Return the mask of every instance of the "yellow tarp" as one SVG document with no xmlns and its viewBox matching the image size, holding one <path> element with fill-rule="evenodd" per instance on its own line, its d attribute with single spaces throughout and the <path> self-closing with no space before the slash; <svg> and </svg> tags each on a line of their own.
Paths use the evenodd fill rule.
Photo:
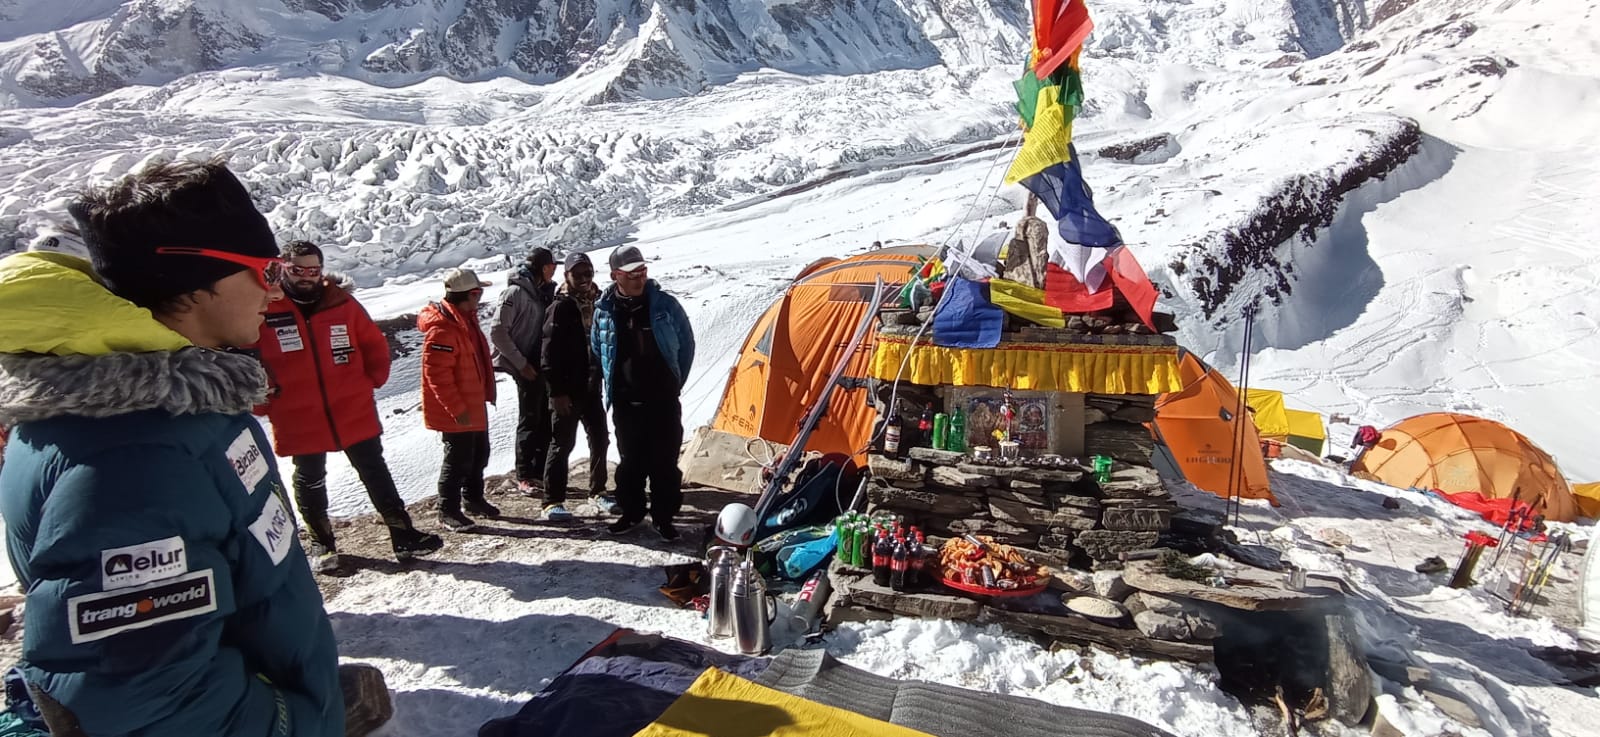
<svg viewBox="0 0 1600 737">
<path fill-rule="evenodd" d="M 1176 346 L 1103 345 L 1007 342 L 994 349 L 945 348 L 921 341 L 911 350 L 911 337 L 879 334 L 869 371 L 875 379 L 894 380 L 909 351 L 910 356 L 902 378 L 920 385 L 987 386 L 1029 390 L 1114 394 L 1159 394 L 1183 390 Z"/>
<path fill-rule="evenodd" d="M 1065 317 L 1062 310 L 1044 303 L 1044 290 L 1017 282 L 992 277 L 989 281 L 990 291 L 990 301 L 996 306 L 1007 312 L 1045 327 L 1061 328 L 1065 326 Z"/>
<path fill-rule="evenodd" d="M 1261 436 L 1282 440 L 1290 434 L 1290 425 L 1285 413 L 1284 397 L 1281 391 L 1251 388 L 1247 390 L 1246 404 L 1254 411 L 1252 415 L 1257 428 Z"/>
<path fill-rule="evenodd" d="M 924 733 L 777 691 L 710 667 L 654 722 L 636 733 L 635 737 L 725 737 L 729 735 L 755 735 L 784 737 L 930 737 Z"/>
<path fill-rule="evenodd" d="M 1326 440 L 1326 433 L 1321 414 L 1313 412 L 1285 408 L 1285 413 L 1288 423 L 1289 435 L 1320 440 Z"/>
<path fill-rule="evenodd" d="M 1573 486 L 1573 494 L 1581 515 L 1593 519 L 1600 519 L 1600 482 L 1580 484 Z"/>
</svg>

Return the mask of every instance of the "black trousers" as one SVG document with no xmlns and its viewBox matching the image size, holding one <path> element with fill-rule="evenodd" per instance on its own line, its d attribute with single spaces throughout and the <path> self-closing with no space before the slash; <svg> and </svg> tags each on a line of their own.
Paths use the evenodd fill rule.
<svg viewBox="0 0 1600 737">
<path fill-rule="evenodd" d="M 599 496 L 606 490 L 607 470 L 606 455 L 609 445 L 609 436 L 601 393 L 597 391 L 585 397 L 573 397 L 573 413 L 565 417 L 551 410 L 552 431 L 544 472 L 545 504 L 564 504 L 568 493 L 569 461 L 571 451 L 575 448 L 577 427 L 581 423 L 587 436 L 590 462 L 590 496 Z"/>
<path fill-rule="evenodd" d="M 645 487 L 647 480 L 650 488 L 648 515 L 657 523 L 672 522 L 680 510 L 682 502 L 682 473 L 677 464 L 682 442 L 681 405 L 677 397 L 672 398 L 645 403 L 618 402 L 613 404 L 613 415 L 620 459 L 616 474 L 616 494 L 623 518 L 636 520 L 645 518 L 647 509 Z"/>
<path fill-rule="evenodd" d="M 384 459 L 380 435 L 352 445 L 343 452 L 362 482 L 374 507 L 391 531 L 412 529 L 413 525 Z M 334 533 L 328 514 L 329 503 L 326 482 L 326 453 L 293 456 L 294 471 L 292 477 L 295 501 L 313 539 L 329 551 L 336 550 Z"/>
<path fill-rule="evenodd" d="M 548 384 L 542 376 L 533 380 L 524 379 L 520 374 L 512 374 L 518 391 L 519 411 L 514 445 L 515 473 L 518 481 L 534 481 L 542 478 L 551 436 L 551 412 L 549 402 Z"/>
<path fill-rule="evenodd" d="M 490 440 L 488 430 L 453 433 L 449 432 L 441 433 L 444 447 L 444 459 L 441 465 L 438 491 L 441 511 L 460 513 L 462 499 L 477 501 L 484 500 L 485 485 L 484 474 L 490 456 Z"/>
</svg>

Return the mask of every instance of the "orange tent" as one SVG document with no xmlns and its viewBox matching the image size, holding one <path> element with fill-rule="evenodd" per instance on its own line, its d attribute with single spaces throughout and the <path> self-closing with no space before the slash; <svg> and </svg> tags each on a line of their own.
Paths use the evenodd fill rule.
<svg viewBox="0 0 1600 737">
<path fill-rule="evenodd" d="M 1195 486 L 1226 498 L 1231 491 L 1248 499 L 1268 499 L 1277 504 L 1270 488 L 1257 430 L 1252 420 L 1238 418 L 1240 403 L 1237 390 L 1228 380 L 1187 351 L 1180 351 L 1180 375 L 1184 388 L 1180 392 L 1161 395 L 1156 404 L 1157 416 L 1152 426 L 1161 452 L 1166 454 L 1164 462 Z M 1235 434 L 1237 430 L 1243 433 L 1242 442 Z"/>
<path fill-rule="evenodd" d="M 1532 505 L 1549 520 L 1572 521 L 1578 512 L 1571 488 L 1552 458 L 1521 434 L 1495 421 L 1455 413 L 1429 413 L 1408 418 L 1383 431 L 1376 445 L 1362 454 L 1352 466 L 1352 472 L 1362 472 L 1383 483 L 1400 488 L 1437 489 L 1448 493 L 1477 492 L 1488 498 L 1513 498 Z"/>
<path fill-rule="evenodd" d="M 875 250 L 842 259 L 822 259 L 804 268 L 782 297 L 758 318 L 732 367 L 712 428 L 746 438 L 757 437 L 784 445 L 793 441 L 803 415 L 819 395 L 866 310 L 877 278 L 886 281 L 886 303 L 896 298 L 920 260 L 934 251 L 928 246 L 901 246 Z M 829 412 L 810 437 L 806 449 L 854 455 L 867 446 L 877 414 L 866 396 L 866 379 L 873 350 L 873 333 L 869 333 L 847 366 L 841 386 L 832 397 Z"/>
</svg>

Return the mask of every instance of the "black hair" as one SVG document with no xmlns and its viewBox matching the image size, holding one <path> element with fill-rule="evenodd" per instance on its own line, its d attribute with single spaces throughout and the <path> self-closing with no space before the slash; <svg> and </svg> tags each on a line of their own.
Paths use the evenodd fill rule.
<svg viewBox="0 0 1600 737">
<path fill-rule="evenodd" d="M 458 306 L 466 302 L 472 295 L 471 291 L 463 292 L 447 292 L 444 299 L 447 303 Z"/>
<path fill-rule="evenodd" d="M 295 240 L 284 245 L 281 256 L 286 260 L 291 260 L 298 257 L 307 256 L 315 256 L 320 264 L 324 263 L 324 256 L 322 250 L 315 244 L 306 240 Z"/>
</svg>

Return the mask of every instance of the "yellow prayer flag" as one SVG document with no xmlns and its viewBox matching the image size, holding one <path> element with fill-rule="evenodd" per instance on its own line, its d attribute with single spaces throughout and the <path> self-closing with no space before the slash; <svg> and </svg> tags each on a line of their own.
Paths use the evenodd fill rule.
<svg viewBox="0 0 1600 737">
<path fill-rule="evenodd" d="M 1022 146 L 1007 173 L 1005 183 L 1014 184 L 1038 173 L 1049 167 L 1070 160 L 1069 146 L 1071 139 L 1071 122 L 1068 111 L 1060 102 L 1061 86 L 1053 85 L 1039 89 L 1033 126 L 1027 130 Z"/>
<path fill-rule="evenodd" d="M 990 300 L 994 305 L 1009 313 L 1031 321 L 1042 326 L 1060 328 L 1065 326 L 1065 319 L 1062 310 L 1044 303 L 1044 291 L 1021 283 L 997 278 L 989 279 Z"/>
</svg>

